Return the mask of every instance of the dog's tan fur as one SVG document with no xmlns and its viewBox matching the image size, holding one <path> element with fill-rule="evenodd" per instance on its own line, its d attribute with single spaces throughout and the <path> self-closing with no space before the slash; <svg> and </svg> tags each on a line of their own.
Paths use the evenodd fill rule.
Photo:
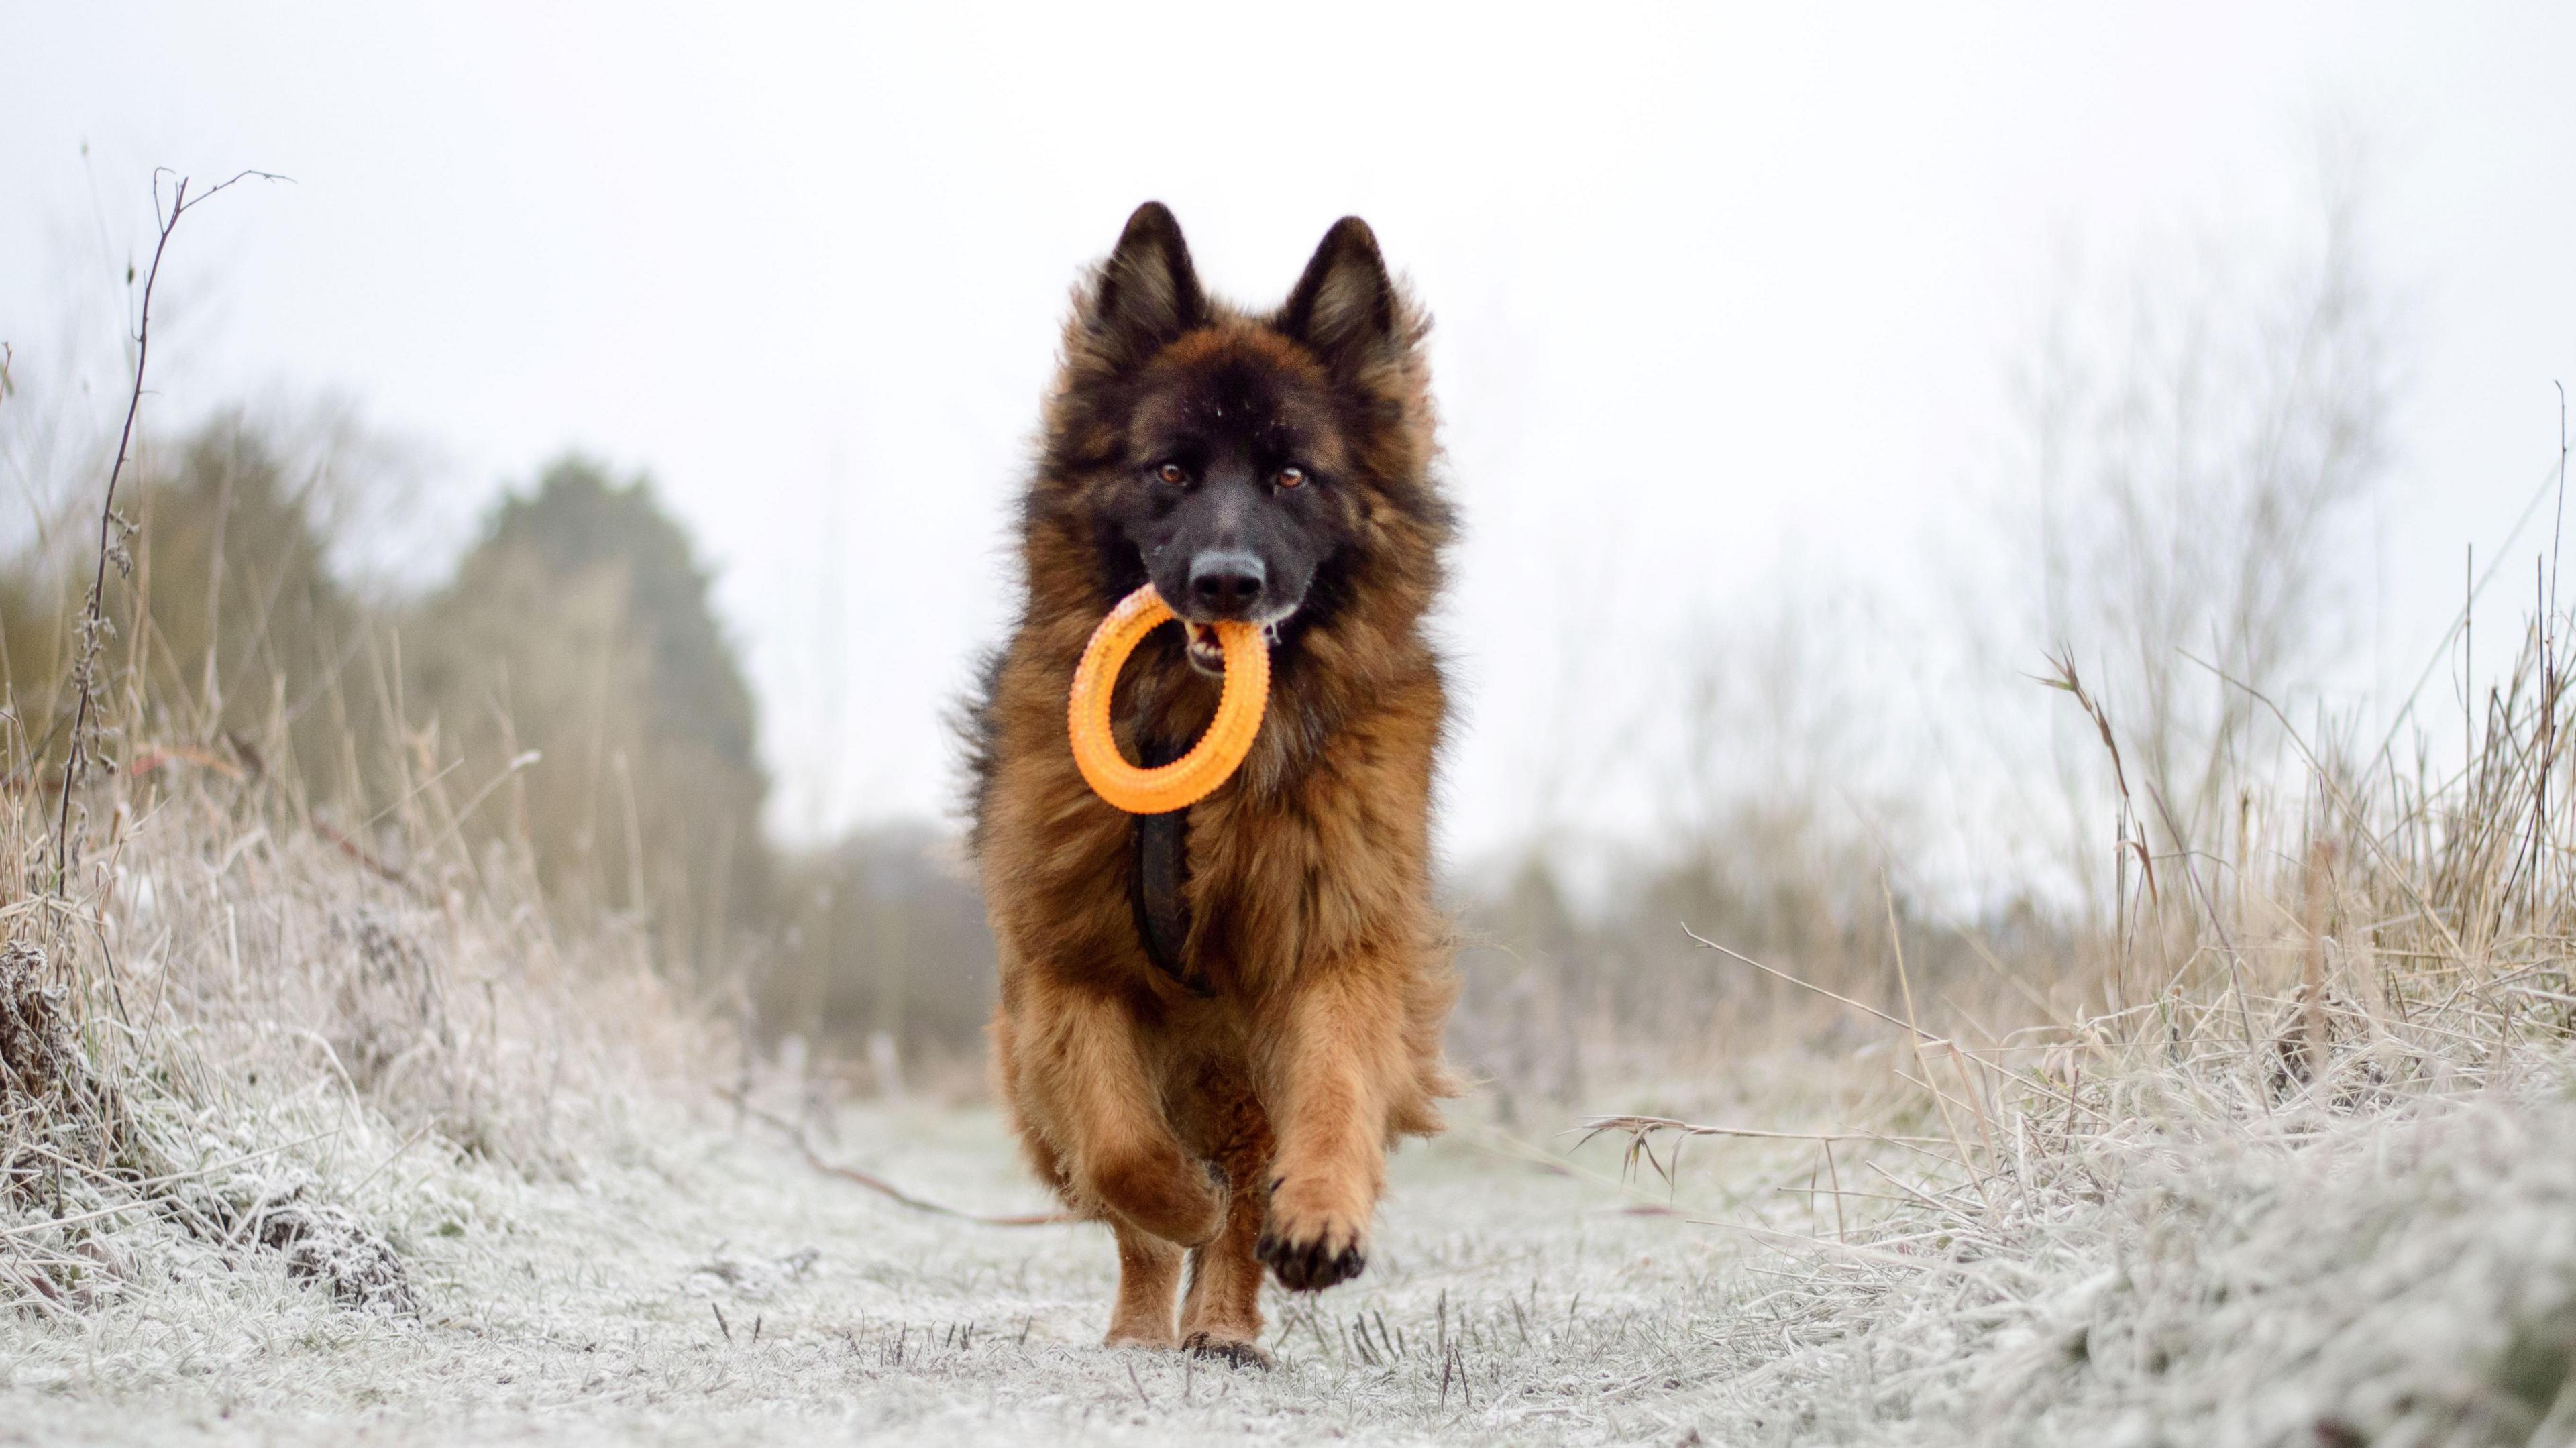
<svg viewBox="0 0 2576 1448">
<path fill-rule="evenodd" d="M 1329 1286 L 1363 1265 L 1388 1150 L 1398 1137 L 1441 1129 L 1435 1098 L 1456 1093 L 1439 1042 L 1455 989 L 1444 922 L 1430 904 L 1429 796 L 1446 711 L 1440 669 L 1420 627 L 1437 589 L 1450 516 L 1431 478 L 1435 446 L 1418 314 L 1391 289 L 1393 332 L 1379 347 L 1334 350 L 1285 334 L 1277 321 L 1212 304 L 1194 327 L 1143 354 L 1102 335 L 1099 280 L 1079 289 L 1024 516 L 1025 608 L 972 716 L 977 756 L 976 844 L 1001 960 L 1001 998 L 990 1030 L 997 1084 L 1035 1169 L 1065 1202 L 1113 1227 L 1122 1269 L 1109 1343 L 1188 1347 L 1242 1361 L 1259 1360 L 1261 1261 L 1293 1289 Z M 1287 635 L 1274 656 L 1274 690 L 1250 759 L 1188 816 L 1189 962 L 1205 994 L 1162 973 L 1146 955 L 1130 903 L 1133 819 L 1095 797 L 1077 773 L 1066 735 L 1067 690 L 1084 643 L 1111 603 L 1136 582 L 1103 547 L 1087 502 L 1122 452 L 1122 431 L 1135 411 L 1186 389 L 1197 367 L 1261 366 L 1328 414 L 1340 534 L 1330 607 Z M 1187 743 L 1212 715 L 1219 687 L 1188 667 L 1169 627 L 1140 647 L 1114 698 L 1119 742 L 1133 760 L 1142 734 Z"/>
</svg>

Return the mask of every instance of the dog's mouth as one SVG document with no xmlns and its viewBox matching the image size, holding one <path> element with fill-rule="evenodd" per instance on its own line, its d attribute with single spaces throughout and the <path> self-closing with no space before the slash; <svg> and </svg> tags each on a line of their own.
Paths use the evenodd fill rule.
<svg viewBox="0 0 2576 1448">
<path fill-rule="evenodd" d="M 1213 624 L 1181 619 L 1185 634 L 1185 656 L 1190 665 L 1204 676 L 1221 679 L 1225 671 L 1224 648 Z M 1290 613 L 1282 613 L 1278 618 L 1258 623 L 1263 647 L 1274 647 L 1280 642 L 1281 630 Z"/>
<path fill-rule="evenodd" d="M 1213 625 L 1183 620 L 1186 636 L 1186 656 L 1192 667 L 1207 676 L 1220 677 L 1224 674 L 1224 654 L 1222 645 Z"/>
</svg>

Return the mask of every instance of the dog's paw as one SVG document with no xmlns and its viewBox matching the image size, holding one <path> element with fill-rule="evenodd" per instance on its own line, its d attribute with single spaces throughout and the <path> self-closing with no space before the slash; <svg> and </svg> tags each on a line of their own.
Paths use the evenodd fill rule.
<svg viewBox="0 0 2576 1448">
<path fill-rule="evenodd" d="M 1269 1354 L 1254 1342 L 1222 1338 L 1205 1331 L 1190 1333 L 1181 1343 L 1182 1348 L 1198 1357 L 1220 1361 L 1233 1368 L 1254 1367 L 1267 1370 L 1273 1365 Z"/>
<path fill-rule="evenodd" d="M 1346 1212 L 1298 1205 L 1294 1188 L 1274 1187 L 1268 1220 L 1256 1245 L 1256 1255 L 1270 1267 L 1281 1287 L 1294 1291 L 1319 1291 L 1360 1275 L 1367 1262 L 1367 1223 L 1365 1217 Z"/>
<path fill-rule="evenodd" d="M 1172 1350 L 1177 1344 L 1169 1328 L 1157 1333 L 1150 1329 L 1138 1330 L 1113 1327 L 1103 1340 L 1102 1347 L 1111 1349 L 1134 1348 L 1156 1350 Z"/>
</svg>

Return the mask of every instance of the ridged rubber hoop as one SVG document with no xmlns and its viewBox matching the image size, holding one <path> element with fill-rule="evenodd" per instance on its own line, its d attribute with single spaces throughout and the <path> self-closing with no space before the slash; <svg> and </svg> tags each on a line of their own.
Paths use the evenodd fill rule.
<svg viewBox="0 0 2576 1448">
<path fill-rule="evenodd" d="M 1076 764 L 1088 785 L 1111 806 L 1132 814 L 1157 814 L 1185 808 L 1205 797 L 1232 775 L 1249 753 L 1265 708 L 1269 677 L 1268 649 L 1256 624 L 1223 621 L 1213 626 L 1224 653 L 1225 671 L 1219 705 L 1206 733 L 1182 758 L 1151 770 L 1131 764 L 1118 753 L 1111 725 L 1111 698 L 1117 678 L 1136 646 L 1153 629 L 1176 617 L 1150 583 L 1128 595 L 1106 616 L 1090 638 L 1074 676 L 1069 705 L 1070 736 Z"/>
</svg>

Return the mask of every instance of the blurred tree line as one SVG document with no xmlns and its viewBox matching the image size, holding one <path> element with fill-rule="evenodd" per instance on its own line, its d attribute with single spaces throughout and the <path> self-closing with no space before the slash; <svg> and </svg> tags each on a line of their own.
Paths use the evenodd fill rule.
<svg viewBox="0 0 2576 1448">
<path fill-rule="evenodd" d="M 2245 858 L 2300 805 L 2283 728 L 2257 698 L 2328 718 L 2313 682 L 2350 646 L 2351 562 L 2387 468 L 2402 349 L 2372 282 L 2350 193 L 2330 185 L 2316 228 L 2279 259 L 2171 274 L 2158 260 L 2062 301 L 2020 370 L 2020 438 L 1985 485 L 1993 518 L 1950 553 L 1959 607 L 1934 627 L 1800 588 L 1695 632 L 1641 702 L 1634 733 L 1661 815 L 1631 840 L 1588 840 L 1544 819 L 1503 867 L 1460 883 L 1464 990 L 1450 1045 L 1510 1113 L 1527 1096 L 1587 1105 L 1642 1082 L 1729 1079 L 1710 1068 L 1769 1050 L 1804 1056 L 1867 1049 L 1885 1033 L 1824 992 L 1984 1038 L 2095 1009 L 2149 861 Z M 338 562 L 364 469 L 296 430 L 229 416 L 148 455 L 130 504 L 132 575 L 107 653 L 120 761 L 181 760 L 297 791 L 316 817 L 396 873 L 423 807 L 495 862 L 483 882 L 533 880 L 549 912 L 640 924 L 676 978 L 739 1007 L 758 1045 L 795 1036 L 842 1061 L 974 1056 L 994 977 L 978 894 L 935 831 L 875 830 L 802 851 L 766 839 L 754 701 L 689 539 L 644 481 L 566 457 L 496 506 L 448 575 L 423 588 L 369 590 Z M 38 789 L 60 773 L 75 629 L 96 523 L 69 504 L 0 567 L 1 788 Z M 2054 659 L 2081 664 L 2108 725 L 2030 681 Z M 1983 751 L 1983 766 L 1936 789 L 1926 768 Z M 1938 699 L 1899 718 L 1896 683 L 1913 675 Z M 2130 753 L 2116 778 L 2101 740 L 2115 727 Z M 55 468 L 87 497 L 104 469 Z M 1683 927 L 1787 976 L 1698 943 Z M 1955 646 L 1943 677 L 1922 660 Z"/>
<path fill-rule="evenodd" d="M 908 1059 L 973 1054 L 994 975 L 978 895 L 925 829 L 863 831 L 819 849 L 783 851 L 760 828 L 770 781 L 757 753 L 757 709 L 736 648 L 712 612 L 709 573 L 647 479 L 567 456 L 500 500 L 447 577 L 424 589 L 373 588 L 334 562 L 351 492 L 381 485 L 361 459 L 285 424 L 232 413 L 146 454 L 123 513 L 131 582 L 112 585 L 101 676 L 117 694 L 110 754 L 129 768 L 202 768 L 292 793 L 314 818 L 390 874 L 403 875 L 420 820 L 468 838 L 491 880 L 533 879 L 547 909 L 575 924 L 616 917 L 645 929 L 672 978 L 743 1014 L 758 1044 L 797 1034 L 827 1060 L 859 1058 L 879 1033 Z M 0 561 L 0 727 L 8 788 L 40 790 L 60 774 L 88 541 L 71 506 Z"/>
</svg>

